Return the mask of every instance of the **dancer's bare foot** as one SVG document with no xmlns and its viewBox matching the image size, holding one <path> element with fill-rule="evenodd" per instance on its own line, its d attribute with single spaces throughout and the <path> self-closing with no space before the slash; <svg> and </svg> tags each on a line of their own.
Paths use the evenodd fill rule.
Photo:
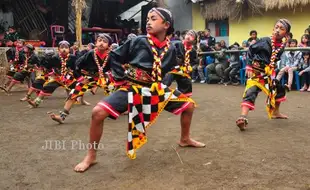
<svg viewBox="0 0 310 190">
<path fill-rule="evenodd" d="M 192 139 L 188 139 L 186 140 L 182 140 L 179 142 L 179 146 L 182 147 L 190 147 L 199 148 L 203 148 L 207 146 L 205 144 Z"/>
<path fill-rule="evenodd" d="M 9 91 L 4 87 L 0 87 L 0 90 L 3 90 L 6 94 L 8 96 L 13 95 L 9 92 L 11 91 Z"/>
<path fill-rule="evenodd" d="M 30 99 L 26 96 L 27 97 L 25 97 L 19 100 L 22 102 L 24 102 Z"/>
<path fill-rule="evenodd" d="M 88 169 L 95 164 L 96 164 L 95 159 L 96 161 L 96 153 L 88 153 L 87 155 L 82 162 L 81 162 L 75 166 L 74 171 L 79 172 L 84 172 Z"/>
<path fill-rule="evenodd" d="M 88 102 L 84 100 L 82 100 L 81 103 L 81 105 L 89 106 L 92 105 Z"/>
<path fill-rule="evenodd" d="M 288 119 L 288 116 L 285 115 L 280 113 L 275 113 L 274 115 L 273 113 L 272 119 Z"/>
<path fill-rule="evenodd" d="M 57 115 L 52 112 L 47 112 L 47 113 L 50 117 L 51 119 L 59 123 L 59 124 L 63 124 L 64 122 L 64 120 L 59 116 L 61 115 Z"/>
<path fill-rule="evenodd" d="M 33 101 L 29 99 L 27 101 L 29 104 L 30 106 L 31 104 L 32 108 L 37 108 L 38 106 L 35 101 Z"/>
<path fill-rule="evenodd" d="M 248 121 L 246 117 L 244 116 L 240 116 L 236 121 L 236 125 L 239 127 L 240 131 L 245 131 L 247 127 L 248 123 Z"/>
<path fill-rule="evenodd" d="M 123 113 L 121 114 L 123 115 L 128 115 L 130 113 L 127 111 Z"/>
<path fill-rule="evenodd" d="M 94 96 L 96 94 L 98 87 L 95 87 L 91 89 L 90 91 Z"/>
</svg>

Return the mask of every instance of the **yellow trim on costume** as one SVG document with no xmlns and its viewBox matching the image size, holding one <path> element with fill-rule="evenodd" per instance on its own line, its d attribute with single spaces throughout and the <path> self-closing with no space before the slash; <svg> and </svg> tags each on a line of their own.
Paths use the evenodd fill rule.
<svg viewBox="0 0 310 190">
<path fill-rule="evenodd" d="M 270 102 L 269 103 L 267 102 L 266 110 L 268 114 L 269 119 L 271 119 L 276 105 L 276 103 L 275 96 L 276 98 L 276 93 L 272 93 L 271 89 L 267 88 L 266 85 L 271 86 L 272 86 L 272 81 L 271 77 L 274 71 L 272 67 L 266 66 L 265 69 L 265 77 L 269 77 L 267 79 L 265 79 L 261 77 L 254 77 L 247 80 L 247 82 L 243 97 L 246 95 L 246 91 L 250 88 L 254 86 L 256 86 L 260 89 L 266 94 L 269 99 Z M 265 80 L 267 80 L 268 83 L 266 84 L 265 85 Z M 264 80 L 264 82 L 262 85 L 261 80 Z M 268 102 L 268 99 L 267 100 Z"/>
</svg>

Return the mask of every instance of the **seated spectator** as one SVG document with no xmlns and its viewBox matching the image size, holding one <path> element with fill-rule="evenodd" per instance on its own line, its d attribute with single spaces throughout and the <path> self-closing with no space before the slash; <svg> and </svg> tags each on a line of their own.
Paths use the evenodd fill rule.
<svg viewBox="0 0 310 190">
<path fill-rule="evenodd" d="M 248 50 L 249 46 L 248 41 L 244 40 L 246 41 L 243 41 L 242 46 L 242 47 L 238 49 L 242 50 Z M 240 61 L 245 60 L 246 60 L 247 52 L 242 52 L 240 56 Z"/>
<path fill-rule="evenodd" d="M 259 40 L 257 36 L 257 31 L 256 30 L 252 30 L 251 32 L 250 30 L 250 38 L 248 39 L 248 43 L 251 44 L 257 43 L 255 42 L 258 40 Z"/>
<path fill-rule="evenodd" d="M 224 75 L 224 71 L 228 66 L 228 60 L 222 49 L 221 45 L 218 41 L 215 45 L 215 51 L 221 51 L 223 51 L 219 53 L 215 55 L 215 59 L 214 63 L 210 64 L 205 68 L 207 68 L 208 82 L 209 83 L 212 81 L 221 81 L 218 83 L 223 84 L 225 76 Z"/>
<path fill-rule="evenodd" d="M 192 83 L 196 82 L 198 78 L 199 80 L 200 78 L 200 83 L 204 83 L 206 82 L 206 78 L 204 72 L 204 70 L 206 66 L 205 60 L 204 62 L 203 58 L 205 56 L 202 56 L 200 57 L 191 63 L 193 71 L 192 69 Z M 198 72 L 198 77 L 197 75 Z M 192 54 L 191 56 L 193 56 Z M 198 51 L 199 53 L 199 50 Z"/>
<path fill-rule="evenodd" d="M 226 45 L 226 42 L 223 40 L 221 40 L 220 43 L 222 49 L 226 49 L 227 50 L 228 49 Z"/>
<path fill-rule="evenodd" d="M 240 84 L 236 76 L 238 75 L 238 71 L 239 71 L 241 67 L 240 58 L 239 60 L 240 54 L 239 52 L 236 53 L 230 53 L 229 56 L 229 67 L 225 69 L 224 73 L 225 77 L 225 79 L 224 84 L 226 85 L 230 85 L 230 84 L 234 85 L 238 85 Z M 238 50 L 239 48 L 239 44 L 235 44 L 231 46 L 228 48 L 231 50 Z"/>
<path fill-rule="evenodd" d="M 242 49 L 248 49 L 249 45 L 248 41 L 244 40 L 242 43 Z"/>
<path fill-rule="evenodd" d="M 304 84 L 301 90 L 299 91 L 306 91 L 310 92 L 310 85 L 309 87 L 310 81 L 310 51 L 306 51 L 308 52 L 303 52 L 303 58 L 301 62 L 301 69 L 303 69 L 299 72 L 299 76 L 302 76 L 303 82 Z"/>
<path fill-rule="evenodd" d="M 289 47 L 289 42 L 292 38 L 293 40 L 293 35 L 290 31 L 287 36 L 287 42 L 286 47 Z"/>
<path fill-rule="evenodd" d="M 310 26 L 305 30 L 305 34 L 310 35 Z"/>
<path fill-rule="evenodd" d="M 210 29 L 206 29 L 205 31 L 202 31 L 198 33 L 198 51 L 201 52 L 208 52 L 212 51 L 215 43 L 215 38 L 211 36 Z M 209 61 L 206 60 L 212 60 L 214 56 L 210 56 L 202 55 L 199 61 L 198 72 L 200 80 L 200 83 L 205 83 L 206 81 L 204 74 L 204 70 Z M 196 80 L 197 79 L 193 79 L 192 82 L 195 82 Z"/>
<path fill-rule="evenodd" d="M 310 43 L 309 39 L 309 35 L 304 34 L 301 38 L 301 41 L 299 45 L 297 46 L 300 47 L 308 47 L 309 45 L 309 41 Z"/>
<path fill-rule="evenodd" d="M 206 29 L 204 33 L 200 37 L 200 42 L 199 40 L 201 51 L 205 52 L 212 51 L 213 46 L 214 47 L 216 39 L 215 38 L 211 36 L 211 32 L 210 29 Z"/>
<path fill-rule="evenodd" d="M 290 91 L 293 80 L 293 74 L 298 68 L 300 62 L 302 58 L 302 53 L 299 51 L 288 51 L 286 53 L 285 51 L 286 60 L 284 64 L 284 68 L 281 69 L 276 77 L 278 81 L 280 81 L 285 73 L 288 73 L 288 82 L 286 85 L 286 86 Z M 297 43 L 298 43 L 296 39 L 292 39 L 290 40 L 289 41 L 289 47 L 297 47 Z"/>
<path fill-rule="evenodd" d="M 8 31 L 5 36 L 6 44 L 6 46 L 11 47 L 15 45 L 14 42 L 16 42 L 18 38 L 19 40 L 20 38 L 20 36 L 18 32 L 17 32 L 15 27 L 14 26 L 10 26 Z"/>
</svg>

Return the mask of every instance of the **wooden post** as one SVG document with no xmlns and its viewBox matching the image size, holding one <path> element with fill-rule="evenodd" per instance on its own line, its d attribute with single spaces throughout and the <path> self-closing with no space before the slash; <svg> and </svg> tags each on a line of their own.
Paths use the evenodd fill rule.
<svg viewBox="0 0 310 190">
<path fill-rule="evenodd" d="M 82 43 L 82 12 L 85 7 L 86 7 L 86 3 L 85 0 L 73 0 L 72 5 L 73 6 L 75 7 L 76 19 L 76 41 L 79 42 L 79 48 L 81 47 Z"/>
</svg>

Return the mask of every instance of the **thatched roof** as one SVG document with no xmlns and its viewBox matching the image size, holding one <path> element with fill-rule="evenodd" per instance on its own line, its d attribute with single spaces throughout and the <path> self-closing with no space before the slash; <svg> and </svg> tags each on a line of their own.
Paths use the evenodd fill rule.
<svg viewBox="0 0 310 190">
<path fill-rule="evenodd" d="M 299 6 L 304 6 L 308 4 L 310 4 L 310 0 L 263 0 L 265 7 L 266 10 L 271 9 L 277 9 L 275 8 L 281 9 L 286 7 L 289 8 L 295 8 Z"/>
<path fill-rule="evenodd" d="M 217 20 L 228 18 L 232 20 L 236 19 L 240 20 L 244 17 L 250 16 L 256 14 L 261 14 L 265 11 L 275 9 L 281 9 L 286 7 L 292 9 L 300 6 L 304 6 L 310 4 L 310 0 L 204 0 L 201 10 L 201 14 L 207 19 L 219 19 Z"/>
</svg>

